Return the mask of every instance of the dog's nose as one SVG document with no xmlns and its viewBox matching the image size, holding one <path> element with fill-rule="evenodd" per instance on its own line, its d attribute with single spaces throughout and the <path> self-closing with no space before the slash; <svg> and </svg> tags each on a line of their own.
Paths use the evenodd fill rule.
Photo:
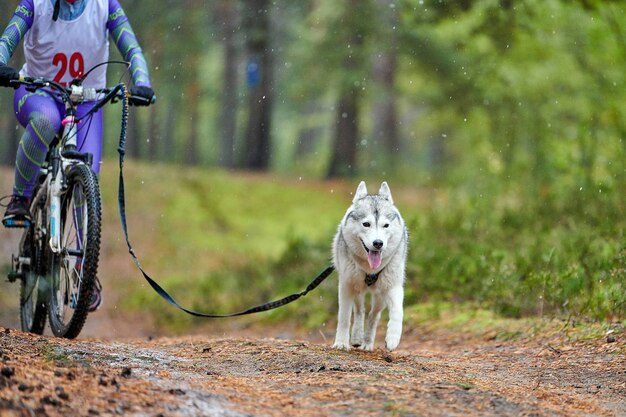
<svg viewBox="0 0 626 417">
<path fill-rule="evenodd" d="M 376 240 L 374 240 L 373 245 L 377 250 L 380 250 L 382 248 L 384 244 L 382 240 L 378 239 Z"/>
</svg>

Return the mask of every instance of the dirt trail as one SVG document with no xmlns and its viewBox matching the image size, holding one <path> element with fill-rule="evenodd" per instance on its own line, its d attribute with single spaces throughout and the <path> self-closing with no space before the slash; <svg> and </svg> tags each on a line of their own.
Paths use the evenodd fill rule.
<svg viewBox="0 0 626 417">
<path fill-rule="evenodd" d="M 51 337 L 37 336 L 0 328 L 0 416 L 282 416 L 383 416 L 626 416 L 626 335 L 622 330 L 606 338 L 583 342 L 569 342 L 563 337 L 528 341 L 506 342 L 469 338 L 453 333 L 406 334 L 399 350 L 390 354 L 382 350 L 371 352 L 333 350 L 328 342 L 292 339 L 286 340 L 250 335 L 221 338 L 200 336 L 107 341 L 92 339 L 70 341 Z"/>
<path fill-rule="evenodd" d="M 501 341 L 489 334 L 476 336 L 448 331 L 432 331 L 408 325 L 399 349 L 391 355 L 382 350 L 341 352 L 330 348 L 332 334 L 295 332 L 291 329 L 241 329 L 242 321 L 227 322 L 228 328 L 207 330 L 206 334 L 223 336 L 149 337 L 157 329 L 146 315 L 133 317 L 118 307 L 120 282 L 139 275 L 123 250 L 119 252 L 114 244 L 119 237 L 119 223 L 103 227 L 110 235 L 103 239 L 101 270 L 107 271 L 104 308 L 89 317 L 80 339 L 72 341 L 45 336 L 35 336 L 0 327 L 0 417 L 29 416 L 425 416 L 626 416 L 626 331 L 617 325 L 609 343 L 605 336 L 577 342 L 560 333 L 513 341 Z M 0 325 L 11 328 L 19 326 L 17 300 L 18 284 L 4 284 L 0 293 Z M 0 253 L 6 261 L 17 246 L 19 235 L 0 228 Z M 0 171 L 0 184 L 9 189 L 9 170 Z"/>
</svg>

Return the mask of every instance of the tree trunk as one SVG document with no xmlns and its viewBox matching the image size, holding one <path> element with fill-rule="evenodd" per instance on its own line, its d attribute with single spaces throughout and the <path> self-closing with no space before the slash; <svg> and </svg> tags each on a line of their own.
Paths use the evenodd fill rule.
<svg viewBox="0 0 626 417">
<path fill-rule="evenodd" d="M 317 103 L 313 101 L 307 102 L 301 112 L 302 114 L 300 119 L 304 122 L 300 130 L 298 137 L 297 145 L 295 153 L 295 157 L 305 157 L 312 153 L 322 132 L 323 128 L 317 124 L 313 125 L 308 121 L 314 118 L 317 113 L 321 112 Z"/>
<path fill-rule="evenodd" d="M 380 13 L 382 36 L 381 46 L 378 54 L 374 57 L 373 70 L 373 77 L 377 93 L 373 111 L 373 130 L 372 134 L 373 150 L 376 155 L 383 155 L 386 160 L 377 162 L 381 164 L 386 168 L 394 165 L 401 151 L 400 141 L 397 126 L 397 117 L 395 83 L 397 67 L 397 50 L 398 42 L 396 32 L 393 28 L 399 26 L 397 8 L 391 7 L 393 0 L 378 0 L 378 9 Z"/>
<path fill-rule="evenodd" d="M 357 147 L 359 132 L 359 102 L 361 87 L 355 75 L 359 73 L 362 67 L 363 33 L 359 33 L 358 24 L 359 17 L 355 12 L 359 6 L 358 0 L 351 0 L 346 8 L 345 24 L 348 30 L 345 44 L 351 46 L 344 59 L 343 70 L 343 79 L 340 86 L 336 117 L 336 127 L 332 149 L 331 161 L 327 173 L 327 178 L 343 176 L 351 177 L 356 173 Z"/>
<path fill-rule="evenodd" d="M 175 140 L 176 124 L 176 120 L 177 116 L 176 109 L 179 109 L 178 104 L 173 100 L 163 103 L 166 106 L 164 122 L 161 139 L 161 149 L 164 161 L 172 163 L 177 161 L 177 154 L 176 152 L 177 148 Z"/>
<path fill-rule="evenodd" d="M 248 123 L 245 136 L 245 154 L 244 167 L 257 170 L 266 170 L 269 166 L 271 154 L 271 125 L 272 99 L 272 61 L 270 51 L 270 38 L 269 29 L 270 19 L 269 12 L 270 4 L 269 0 L 246 0 L 247 10 L 244 25 L 247 29 L 246 47 L 248 56 L 247 65 L 248 111 Z"/>
<path fill-rule="evenodd" d="M 236 143 L 235 139 L 236 129 L 237 97 L 237 52 L 235 35 L 237 28 L 237 11 L 235 6 L 231 0 L 220 0 L 217 9 L 217 13 L 223 41 L 224 55 L 222 94 L 222 101 L 221 117 L 219 122 L 220 142 L 219 164 L 224 167 L 233 168 L 235 163 L 235 149 Z"/>
<path fill-rule="evenodd" d="M 188 136 L 187 144 L 185 150 L 185 163 L 189 165 L 197 165 L 201 162 L 199 146 L 198 145 L 198 119 L 199 113 L 198 104 L 198 100 L 200 93 L 200 89 L 197 82 L 192 82 L 189 87 L 189 92 L 186 105 L 188 106 L 189 112 L 189 121 L 188 121 L 190 129 Z"/>
<path fill-rule="evenodd" d="M 158 126 L 158 114 L 157 110 L 155 106 L 149 106 L 148 135 L 149 141 L 148 152 L 148 156 L 149 160 L 154 161 L 159 160 L 159 147 L 161 139 Z"/>
<path fill-rule="evenodd" d="M 387 166 L 391 166 L 397 158 L 401 150 L 397 126 L 397 115 L 394 86 L 395 82 L 396 60 L 395 52 L 386 52 L 378 55 L 374 61 L 373 77 L 376 83 L 380 93 L 374 106 L 373 113 L 373 127 L 372 138 L 374 150 L 381 150 L 375 154 L 386 156 L 384 157 L 389 161 L 383 161 Z"/>
<path fill-rule="evenodd" d="M 129 158 L 139 159 L 141 152 L 141 144 L 140 146 L 141 135 L 139 123 L 139 119 L 135 111 L 130 111 L 128 115 L 128 124 L 126 144 L 126 153 Z"/>
<path fill-rule="evenodd" d="M 339 99 L 336 116 L 336 129 L 334 138 L 333 151 L 330 165 L 327 174 L 327 178 L 341 177 L 346 176 L 350 177 L 354 175 L 356 171 L 357 145 L 357 140 L 359 132 L 358 125 L 358 108 L 359 88 L 353 87 L 343 94 Z"/>
</svg>

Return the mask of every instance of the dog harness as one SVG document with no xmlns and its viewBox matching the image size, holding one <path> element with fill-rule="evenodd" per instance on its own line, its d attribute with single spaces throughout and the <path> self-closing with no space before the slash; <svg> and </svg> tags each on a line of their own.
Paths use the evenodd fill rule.
<svg viewBox="0 0 626 417">
<path fill-rule="evenodd" d="M 365 282 L 368 287 L 373 285 L 376 284 L 377 281 L 380 273 L 381 273 L 384 268 L 382 269 L 376 273 L 370 274 L 366 274 L 365 281 Z"/>
</svg>

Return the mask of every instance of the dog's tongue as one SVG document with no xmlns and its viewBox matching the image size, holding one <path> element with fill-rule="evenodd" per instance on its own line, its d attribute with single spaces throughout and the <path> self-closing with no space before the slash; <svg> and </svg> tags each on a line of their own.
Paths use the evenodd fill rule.
<svg viewBox="0 0 626 417">
<path fill-rule="evenodd" d="M 376 251 L 370 250 L 368 253 L 368 262 L 370 266 L 370 268 L 375 269 L 376 269 L 380 266 L 381 262 L 381 253 L 380 251 Z"/>
</svg>

